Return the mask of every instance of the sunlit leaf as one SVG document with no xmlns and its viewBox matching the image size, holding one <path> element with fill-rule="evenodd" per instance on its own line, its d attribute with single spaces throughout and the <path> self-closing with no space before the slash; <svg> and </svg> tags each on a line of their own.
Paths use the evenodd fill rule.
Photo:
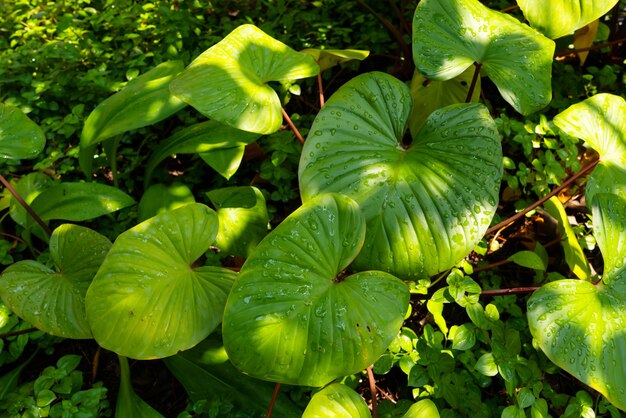
<svg viewBox="0 0 626 418">
<path fill-rule="evenodd" d="M 342 193 L 357 201 L 364 213 L 367 223 L 367 233 L 364 247 L 352 266 L 358 270 L 375 269 L 386 271 L 400 277 L 426 278 L 453 266 L 473 249 L 486 230 L 496 209 L 502 169 L 500 140 L 494 121 L 482 104 L 461 104 L 449 106 L 431 114 L 423 127 L 414 137 L 410 145 L 402 144 L 411 105 L 409 90 L 403 83 L 389 75 L 375 72 L 359 76 L 346 83 L 331 97 L 317 116 L 305 143 L 299 165 L 299 180 L 302 199 L 306 202 L 321 193 L 328 192 Z"/>
<path fill-rule="evenodd" d="M 333 417 L 338 418 L 371 418 L 371 415 L 364 399 L 353 389 L 343 384 L 337 383 L 332 383 L 313 395 L 301 418 Z"/>
<path fill-rule="evenodd" d="M 402 418 L 439 418 L 440 416 L 437 408 L 435 404 L 429 399 L 422 399 L 412 405 Z"/>
<path fill-rule="evenodd" d="M 306 203 L 287 218 L 258 245 L 243 266 L 226 305 L 223 324 L 224 345 L 233 364 L 250 375 L 261 379 L 299 385 L 322 386 L 336 378 L 357 372 L 372 364 L 382 354 L 398 332 L 408 305 L 409 297 L 408 287 L 398 279 L 384 272 L 370 271 L 349 275 L 344 272 L 361 248 L 365 234 L 365 221 L 356 203 L 347 197 L 335 194 L 324 194 Z"/>
<path fill-rule="evenodd" d="M 580 62 L 580 66 L 584 65 L 593 44 L 596 39 L 600 22 L 598 18 L 588 24 L 576 30 L 573 41 L 574 49 L 579 50 L 577 53 Z"/>
<path fill-rule="evenodd" d="M 6 268 L 0 277 L 0 295 L 5 304 L 16 314 L 36 327 L 50 334 L 68 338 L 81 339 L 93 338 L 85 316 L 85 295 L 92 280 L 111 246 L 110 240 L 91 229 L 75 225 L 65 224 L 55 229 L 50 239 L 50 256 L 54 262 L 54 268 L 50 268 L 36 261 L 30 260 L 19 261 Z"/>
<path fill-rule="evenodd" d="M 137 220 L 141 222 L 160 213 L 177 208 L 196 201 L 190 188 L 182 183 L 175 182 L 168 186 L 164 184 L 156 184 L 149 187 L 144 193 L 138 205 L 138 209 Z"/>
<path fill-rule="evenodd" d="M 27 159 L 34 158 L 44 149 L 46 139 L 42 129 L 20 110 L 14 107 L 0 103 L 0 158 L 11 159 Z"/>
<path fill-rule="evenodd" d="M 532 251 L 524 250 L 526 251 L 520 251 L 515 253 L 507 259 L 523 267 L 529 268 L 534 270 L 545 271 L 547 267 L 541 258 L 538 254 Z"/>
<path fill-rule="evenodd" d="M 413 23 L 413 58 L 417 68 L 425 77 L 435 80 L 448 80 L 460 75 L 476 62 L 481 63 L 481 72 L 492 80 L 505 100 L 517 111 L 523 114 L 530 114 L 545 107 L 551 101 L 551 71 L 554 49 L 554 42 L 511 16 L 489 9 L 477 0 L 421 0 L 416 8 Z"/>
<path fill-rule="evenodd" d="M 554 39 L 567 35 L 599 18 L 611 10 L 619 0 L 516 0 L 524 15 L 533 27 L 545 34 L 548 37 Z"/>
<path fill-rule="evenodd" d="M 261 136 L 258 134 L 247 132 L 224 125 L 215 121 L 208 121 L 189 126 L 179 131 L 157 145 L 154 152 L 146 164 L 146 168 L 144 184 L 148 184 L 154 170 L 164 159 L 173 154 L 195 154 L 208 155 L 213 152 L 222 149 L 238 148 L 244 146 L 257 140 Z"/>
<path fill-rule="evenodd" d="M 210 166 L 227 180 L 232 177 L 238 169 L 242 160 L 245 150 L 245 145 L 238 145 L 240 146 L 229 148 L 224 148 L 200 154 L 200 157 Z"/>
<path fill-rule="evenodd" d="M 122 90 L 100 103 L 91 113 L 86 120 L 81 134 L 79 162 L 82 170 L 88 175 L 91 171 L 95 145 L 104 140 L 128 131 L 156 123 L 170 116 L 185 107 L 185 103 L 170 94 L 169 85 L 172 80 L 183 68 L 183 61 L 167 61 L 129 82 Z"/>
<path fill-rule="evenodd" d="M 139 359 L 162 358 L 192 347 L 211 333 L 221 321 L 225 301 L 235 276 L 232 271 L 216 267 L 196 267 L 192 264 L 202 255 L 214 241 L 218 226 L 216 213 L 202 204 L 193 203 L 177 209 L 160 214 L 119 235 L 93 281 L 86 295 L 87 315 L 95 339 L 103 347 L 124 356 Z"/>
<path fill-rule="evenodd" d="M 223 39 L 196 58 L 172 83 L 170 87 L 172 93 L 208 117 L 238 129 L 261 134 L 268 134 L 278 131 L 282 123 L 281 103 L 277 94 L 267 83 L 273 81 L 289 81 L 314 76 L 319 72 L 319 67 L 310 56 L 295 51 L 284 44 L 271 37 L 255 26 L 247 24 L 238 27 Z"/>
<path fill-rule="evenodd" d="M 362 61 L 368 57 L 370 52 L 365 50 L 343 49 L 345 50 L 332 49 L 322 49 L 308 48 L 303 50 L 300 52 L 310 55 L 318 64 L 320 68 L 320 71 L 324 71 L 337 65 L 354 60 Z"/>
</svg>

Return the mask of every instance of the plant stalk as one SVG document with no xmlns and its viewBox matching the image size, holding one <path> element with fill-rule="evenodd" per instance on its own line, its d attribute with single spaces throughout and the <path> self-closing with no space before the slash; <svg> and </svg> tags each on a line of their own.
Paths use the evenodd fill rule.
<svg viewBox="0 0 626 418">
<path fill-rule="evenodd" d="M 280 383 L 276 383 L 276 384 L 272 397 L 266 416 L 266 418 L 270 418 L 273 411 L 274 406 L 280 389 Z"/>
<path fill-rule="evenodd" d="M 530 293 L 540 288 L 540 286 L 532 286 L 530 287 L 526 287 L 510 288 L 502 289 L 484 290 L 481 292 L 481 296 L 500 296 L 504 295 L 519 294 Z"/>
<path fill-rule="evenodd" d="M 0 174 L 0 181 L 7 189 L 11 194 L 24 208 L 31 217 L 32 217 L 48 236 L 52 236 L 52 231 L 48 225 L 38 216 L 30 206 L 19 194 L 10 184 L 5 178 L 5 177 Z"/>
<path fill-rule="evenodd" d="M 0 339 L 8 338 L 10 337 L 17 336 L 34 332 L 39 331 L 39 329 L 34 327 L 22 330 L 10 332 L 8 333 L 0 334 Z"/>
<path fill-rule="evenodd" d="M 470 103 L 475 89 L 482 65 L 481 63 L 477 62 L 474 63 L 475 67 L 475 71 L 466 97 L 465 103 Z"/>
<path fill-rule="evenodd" d="M 367 373 L 370 387 L 372 407 L 372 418 L 378 418 L 377 403 L 377 395 L 376 382 L 373 373 L 373 366 L 369 366 L 367 369 Z"/>
<path fill-rule="evenodd" d="M 323 82 L 321 73 L 322 72 L 318 73 L 317 78 L 319 92 L 319 96 L 320 108 L 324 107 L 325 101 L 323 90 Z"/>
<path fill-rule="evenodd" d="M 281 108 L 282 113 L 284 118 L 291 129 L 294 133 L 301 144 L 304 145 L 304 139 L 288 115 L 284 108 Z"/>
<path fill-rule="evenodd" d="M 516 221 L 532 210 L 541 205 L 552 197 L 556 195 L 565 188 L 582 176 L 593 169 L 598 164 L 599 160 L 596 160 L 589 164 L 579 172 L 568 179 L 563 184 L 556 188 L 550 193 L 537 201 L 520 212 L 490 228 L 485 233 L 486 236 Z"/>
</svg>

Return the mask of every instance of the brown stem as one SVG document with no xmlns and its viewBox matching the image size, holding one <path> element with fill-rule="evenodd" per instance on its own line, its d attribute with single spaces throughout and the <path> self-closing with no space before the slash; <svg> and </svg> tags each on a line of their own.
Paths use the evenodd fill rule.
<svg viewBox="0 0 626 418">
<path fill-rule="evenodd" d="M 319 96 L 320 108 L 324 107 L 325 101 L 323 89 L 323 82 L 321 73 L 322 72 L 318 73 L 317 78 L 319 92 Z"/>
<path fill-rule="evenodd" d="M 96 380 L 99 367 L 100 357 L 101 351 L 101 347 L 98 347 L 95 354 L 94 355 L 92 366 L 92 382 L 95 382 Z"/>
<path fill-rule="evenodd" d="M 0 181 L 7 189 L 11 194 L 24 208 L 28 213 L 39 225 L 47 234 L 48 236 L 52 236 L 52 230 L 45 223 L 24 200 L 19 194 L 1 174 L 0 177 Z"/>
<path fill-rule="evenodd" d="M 32 327 L 34 328 L 30 328 L 18 331 L 11 332 L 3 334 L 0 334 L 0 339 L 16 336 L 30 333 L 38 331 L 40 329 Z"/>
<path fill-rule="evenodd" d="M 479 75 L 482 64 L 478 62 L 474 62 L 475 68 L 475 72 L 474 72 L 470 87 L 466 98 L 465 103 L 470 103 L 472 98 L 473 94 Z"/>
<path fill-rule="evenodd" d="M 520 6 L 516 4 L 514 5 L 513 5 L 506 7 L 502 9 L 501 10 L 502 13 L 508 13 L 518 8 Z"/>
<path fill-rule="evenodd" d="M 367 373 L 370 387 L 372 407 L 372 418 L 378 418 L 377 403 L 377 395 L 376 382 L 373 373 L 373 366 L 369 366 L 367 369 Z"/>
<path fill-rule="evenodd" d="M 270 418 L 280 389 L 280 383 L 276 383 L 274 391 L 272 397 L 271 402 L 266 415 L 266 418 Z"/>
<path fill-rule="evenodd" d="M 486 270 L 493 268 L 510 263 L 510 260 L 506 259 L 489 264 L 489 265 L 475 267 L 473 270 L 474 273 L 481 271 Z"/>
<path fill-rule="evenodd" d="M 587 47 L 574 49 L 568 49 L 560 51 L 554 57 L 561 58 L 573 53 L 583 52 L 597 49 L 601 49 L 606 47 L 621 43 L 626 42 L 626 38 L 620 38 L 615 40 Z"/>
<path fill-rule="evenodd" d="M 510 288 L 502 289 L 484 290 L 481 292 L 481 296 L 500 296 L 504 295 L 519 294 L 530 293 L 540 288 L 540 286 L 531 286 L 533 287 L 528 287 Z"/>
<path fill-rule="evenodd" d="M 284 108 L 281 108 L 283 116 L 289 126 L 294 133 L 301 144 L 304 145 L 304 139 L 288 115 Z"/>
<path fill-rule="evenodd" d="M 568 179 L 563 184 L 556 188 L 550 193 L 523 210 L 507 219 L 488 229 L 484 235 L 488 235 L 516 221 L 521 218 L 527 213 L 539 206 L 557 194 L 572 183 L 595 167 L 598 164 L 599 160 L 595 160 L 595 161 L 587 165 L 579 172 Z"/>
</svg>

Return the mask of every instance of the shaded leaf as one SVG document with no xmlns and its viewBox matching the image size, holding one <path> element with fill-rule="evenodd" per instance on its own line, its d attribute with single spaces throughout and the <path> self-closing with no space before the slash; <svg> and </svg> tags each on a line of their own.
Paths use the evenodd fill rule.
<svg viewBox="0 0 626 418">
<path fill-rule="evenodd" d="M 332 49 L 322 49 L 308 48 L 301 51 L 301 52 L 311 56 L 318 64 L 320 68 L 320 71 L 324 71 L 337 65 L 354 60 L 362 61 L 369 56 L 370 52 L 365 50 L 343 49 L 344 50 Z"/>
<path fill-rule="evenodd" d="M 241 145 L 231 148 L 224 148 L 205 153 L 201 153 L 200 156 L 205 163 L 206 163 L 227 180 L 232 177 L 238 169 L 242 160 L 245 150 L 245 145 Z"/>
<path fill-rule="evenodd" d="M 132 386 L 130 370 L 127 357 L 118 356 L 121 371 L 120 378 L 120 382 L 115 411 L 115 418 L 163 418 L 163 416 L 151 407 L 136 394 Z"/>
<path fill-rule="evenodd" d="M 149 187 L 144 193 L 138 205 L 138 211 L 137 220 L 141 222 L 160 213 L 175 209 L 190 203 L 194 203 L 195 199 L 190 188 L 180 182 L 175 182 L 168 186 L 164 184 L 156 184 Z"/>
<path fill-rule="evenodd" d="M 45 145 L 46 139 L 44 134 L 40 127 L 36 124 L 18 108 L 0 103 L 0 158 L 9 159 L 26 159 L 35 158 L 43 149 Z"/>
</svg>

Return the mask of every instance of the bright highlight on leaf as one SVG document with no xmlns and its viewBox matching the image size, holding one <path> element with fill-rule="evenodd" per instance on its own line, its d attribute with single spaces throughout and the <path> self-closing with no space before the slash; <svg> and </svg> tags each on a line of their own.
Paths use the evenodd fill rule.
<svg viewBox="0 0 626 418">
<path fill-rule="evenodd" d="M 20 110 L 14 107 L 0 103 L 0 158 L 9 159 L 27 159 L 34 158 L 44 149 L 46 139 L 42 129 Z"/>
<path fill-rule="evenodd" d="M 301 418 L 333 417 L 338 418 L 371 418 L 371 414 L 365 401 L 357 392 L 344 384 L 336 383 L 332 383 L 313 395 Z"/>
<path fill-rule="evenodd" d="M 315 76 L 320 69 L 311 56 L 297 52 L 266 34 L 258 28 L 248 23 L 235 29 L 221 41 L 204 52 L 191 63 L 172 83 L 170 87 L 172 93 L 208 117 L 238 129 L 261 134 L 269 134 L 279 130 L 282 122 L 281 104 L 278 95 L 267 83 L 273 81 L 288 81 Z"/>
<path fill-rule="evenodd" d="M 425 77 L 435 80 L 449 80 L 463 73 L 476 62 L 481 63 L 481 71 L 493 81 L 503 98 L 517 111 L 523 114 L 529 114 L 544 108 L 551 101 L 551 71 L 553 55 L 555 46 L 553 41 L 508 15 L 489 9 L 477 0 L 422 0 L 416 7 L 413 24 L 413 57 L 417 68 Z"/>
<path fill-rule="evenodd" d="M 322 386 L 339 377 L 358 372 L 373 363 L 382 354 L 398 332 L 409 302 L 408 287 L 395 277 L 381 271 L 370 271 L 349 275 L 346 270 L 363 245 L 365 233 L 365 221 L 356 203 L 347 197 L 335 194 L 324 194 L 306 203 L 287 218 L 258 245 L 243 266 L 226 305 L 223 324 L 224 345 L 233 364 L 250 375 L 265 380 L 308 386 Z"/>
<path fill-rule="evenodd" d="M 463 104 L 446 107 L 431 114 L 410 145 L 403 144 L 406 124 L 411 108 L 410 90 L 401 82 L 388 74 L 375 72 L 358 76 L 341 87 L 328 101 L 316 118 L 303 149 L 299 167 L 299 180 L 302 199 L 306 202 L 323 192 L 343 193 L 355 200 L 363 211 L 367 224 L 365 244 L 353 267 L 358 270 L 378 269 L 405 278 L 426 278 L 450 268 L 471 251 L 482 237 L 495 212 L 502 171 L 502 160 L 499 133 L 486 108 L 480 104 Z"/>
<path fill-rule="evenodd" d="M 192 264 L 203 254 L 214 241 L 218 226 L 216 213 L 202 204 L 194 203 L 171 211 L 162 213 L 119 235 L 93 281 L 87 293 L 87 317 L 96 340 L 101 346 L 124 356 L 139 359 L 162 358 L 192 347 L 211 333 L 221 321 L 226 298 L 236 274 L 229 270 L 216 267 L 196 267 Z"/>
<path fill-rule="evenodd" d="M 324 71 L 337 65 L 354 60 L 362 61 L 368 57 L 370 52 L 364 50 L 344 49 L 346 50 L 330 49 L 320 49 L 308 48 L 301 51 L 302 52 L 313 57 L 320 67 L 320 71 Z"/>
<path fill-rule="evenodd" d="M 50 256 L 54 263 L 54 268 L 50 268 L 36 261 L 30 260 L 20 261 L 6 268 L 0 277 L 0 297 L 16 314 L 36 327 L 50 334 L 67 338 L 82 339 L 92 338 L 90 327 L 85 317 L 85 295 L 90 284 L 111 246 L 110 242 L 107 238 L 88 228 L 70 224 L 64 224 L 55 229 L 50 239 Z"/>
<path fill-rule="evenodd" d="M 567 35 L 599 18 L 607 13 L 614 7 L 619 0 L 516 0 L 524 15 L 533 27 L 541 32 L 548 37 L 554 39 Z"/>
</svg>

